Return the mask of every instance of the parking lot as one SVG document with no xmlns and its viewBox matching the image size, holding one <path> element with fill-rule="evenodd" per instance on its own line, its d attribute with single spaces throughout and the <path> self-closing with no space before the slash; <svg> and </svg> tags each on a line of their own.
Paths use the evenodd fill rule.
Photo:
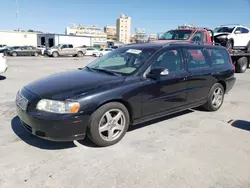
<svg viewBox="0 0 250 188">
<path fill-rule="evenodd" d="M 24 130 L 16 116 L 14 100 L 17 90 L 29 82 L 57 72 L 71 70 L 85 66 L 93 57 L 73 58 L 20 57 L 8 57 L 9 70 L 0 77 L 0 179 L 0 188 L 11 187 L 51 187 L 112 188 L 155 188 L 159 187 L 198 188 L 225 188 L 250 187 L 250 99 L 250 68 L 245 74 L 236 74 L 237 81 L 232 91 L 226 95 L 222 108 L 216 112 L 206 112 L 199 109 L 194 109 L 139 125 L 130 129 L 123 139 L 116 145 L 104 148 L 95 147 L 90 141 L 86 140 L 77 142 L 57 143 L 43 140 L 31 135 Z"/>
</svg>

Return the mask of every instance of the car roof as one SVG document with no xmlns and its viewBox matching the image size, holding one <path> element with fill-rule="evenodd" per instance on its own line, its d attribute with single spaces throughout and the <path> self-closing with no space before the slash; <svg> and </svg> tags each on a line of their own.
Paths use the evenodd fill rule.
<svg viewBox="0 0 250 188">
<path fill-rule="evenodd" d="M 186 41 L 182 41 L 168 42 L 167 41 L 165 42 L 158 43 L 156 42 L 141 43 L 137 44 L 129 44 L 119 48 L 125 48 L 123 47 L 130 48 L 159 48 L 175 46 L 184 47 L 201 47 L 210 48 L 226 48 L 222 46 L 212 45 L 205 45 L 197 43 L 194 43 Z"/>
</svg>

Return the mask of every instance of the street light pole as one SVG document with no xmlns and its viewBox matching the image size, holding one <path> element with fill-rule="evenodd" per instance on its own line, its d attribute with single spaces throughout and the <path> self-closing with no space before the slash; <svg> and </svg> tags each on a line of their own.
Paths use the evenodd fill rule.
<svg viewBox="0 0 250 188">
<path fill-rule="evenodd" d="M 19 11 L 18 0 L 16 0 L 16 15 L 17 25 L 19 25 L 18 22 L 19 15 Z M 19 31 L 19 26 L 18 29 Z"/>
</svg>

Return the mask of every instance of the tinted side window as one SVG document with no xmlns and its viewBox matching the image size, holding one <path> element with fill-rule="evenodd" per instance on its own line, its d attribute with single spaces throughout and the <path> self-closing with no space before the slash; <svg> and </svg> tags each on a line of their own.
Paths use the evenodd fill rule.
<svg viewBox="0 0 250 188">
<path fill-rule="evenodd" d="M 184 51 L 187 61 L 187 68 L 189 69 L 193 69 L 207 67 L 209 66 L 208 61 L 206 61 L 205 57 L 201 49 L 185 49 Z"/>
<path fill-rule="evenodd" d="M 60 48 L 64 49 L 62 48 L 68 48 L 68 46 L 67 45 L 64 45 Z"/>
<path fill-rule="evenodd" d="M 227 64 L 231 62 L 230 59 L 230 58 L 226 50 L 224 49 L 208 49 L 208 53 L 210 56 L 212 62 L 212 66 L 215 66 Z"/>
<path fill-rule="evenodd" d="M 178 50 L 168 50 L 159 55 L 159 56 L 155 62 L 153 64 L 151 68 L 163 68 L 168 69 L 169 73 L 173 72 L 177 72 L 183 70 L 182 63 L 182 61 L 180 53 Z"/>
<path fill-rule="evenodd" d="M 73 48 L 73 45 L 69 44 L 71 45 L 68 45 L 68 48 Z"/>
<path fill-rule="evenodd" d="M 241 33 L 249 33 L 249 30 L 245 28 L 241 28 Z"/>
</svg>

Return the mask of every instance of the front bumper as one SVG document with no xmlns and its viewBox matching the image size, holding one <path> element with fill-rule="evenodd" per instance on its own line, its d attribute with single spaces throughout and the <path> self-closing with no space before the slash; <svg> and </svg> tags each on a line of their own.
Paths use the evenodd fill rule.
<svg viewBox="0 0 250 188">
<path fill-rule="evenodd" d="M 8 67 L 6 60 L 5 58 L 5 60 L 2 64 L 0 61 L 0 72 L 1 74 L 7 71 Z"/>
<path fill-rule="evenodd" d="M 40 113 L 42 112 L 35 112 L 35 110 L 31 110 L 35 105 L 33 101 L 33 104 L 31 99 L 33 94 L 25 95 L 28 91 L 26 91 L 21 93 L 29 102 L 28 106 L 26 110 L 21 109 L 17 104 L 16 107 L 17 114 L 23 126 L 26 130 L 34 135 L 47 140 L 56 141 L 67 141 L 80 140 L 85 138 L 88 123 L 89 119 L 89 115 L 85 115 L 83 114 L 79 115 L 75 115 L 55 114 L 46 112 Z M 36 101 L 38 100 L 33 100 Z"/>
</svg>

